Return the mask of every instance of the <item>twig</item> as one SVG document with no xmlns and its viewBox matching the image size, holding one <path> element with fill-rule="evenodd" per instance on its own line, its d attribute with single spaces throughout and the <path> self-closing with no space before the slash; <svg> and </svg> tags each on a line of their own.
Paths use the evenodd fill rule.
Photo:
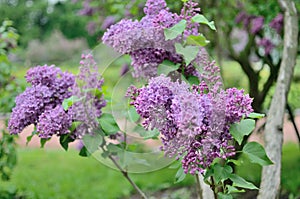
<svg viewBox="0 0 300 199">
<path fill-rule="evenodd" d="M 212 191 L 213 189 L 214 198 L 217 199 L 218 198 L 215 188 L 216 190 L 215 182 L 212 176 L 211 178 L 211 183 L 212 181 L 211 186 Z"/>
<path fill-rule="evenodd" d="M 148 198 L 145 194 L 133 181 L 129 176 L 127 171 L 123 170 L 116 160 L 113 158 L 114 157 L 110 155 L 108 156 L 109 158 L 115 165 L 118 169 L 129 182 L 134 188 L 141 196 L 144 199 L 148 199 Z M 107 151 L 102 147 L 101 147 L 103 151 Z"/>
</svg>

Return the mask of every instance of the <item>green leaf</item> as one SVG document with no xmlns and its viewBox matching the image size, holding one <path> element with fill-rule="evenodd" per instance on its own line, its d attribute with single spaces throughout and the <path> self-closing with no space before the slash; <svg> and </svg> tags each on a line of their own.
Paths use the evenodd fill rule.
<svg viewBox="0 0 300 199">
<path fill-rule="evenodd" d="M 71 134 L 65 134 L 60 136 L 60 140 L 59 140 L 62 147 L 63 147 L 67 152 L 68 148 L 69 143 L 74 141 L 75 140 L 71 138 L 70 135 Z"/>
<path fill-rule="evenodd" d="M 113 114 L 103 113 L 99 119 L 98 120 L 102 129 L 106 135 L 113 135 L 120 131 L 120 129 L 113 116 L 111 115 Z"/>
<path fill-rule="evenodd" d="M 220 193 L 219 191 L 218 195 L 218 199 L 233 199 L 232 195 L 228 194 Z"/>
<path fill-rule="evenodd" d="M 179 43 L 175 43 L 176 52 L 179 54 L 183 55 L 184 59 L 186 63 L 186 65 L 189 65 L 191 61 L 193 61 L 196 57 L 199 51 L 199 47 L 197 46 L 188 46 L 184 47 Z"/>
<path fill-rule="evenodd" d="M 163 74 L 168 75 L 170 72 L 178 70 L 180 66 L 180 64 L 176 64 L 168 60 L 164 60 L 158 67 L 157 72 L 158 75 Z"/>
<path fill-rule="evenodd" d="M 214 172 L 213 167 L 209 167 L 206 171 L 204 175 L 204 181 L 206 181 L 207 182 L 209 177 L 213 176 L 214 174 Z"/>
<path fill-rule="evenodd" d="M 140 116 L 136 111 L 136 108 L 134 106 L 130 106 L 128 112 L 128 116 L 130 120 L 130 121 L 135 122 L 137 122 L 139 120 Z"/>
<path fill-rule="evenodd" d="M 178 36 L 182 34 L 186 27 L 186 20 L 182 20 L 170 28 L 164 29 L 164 32 L 165 40 L 170 40 L 174 39 Z"/>
<path fill-rule="evenodd" d="M 215 31 L 216 31 L 216 28 L 214 24 L 214 21 L 209 22 L 207 18 L 203 15 L 199 14 L 195 15 L 192 19 L 192 21 L 200 24 L 204 24 L 209 26 L 210 28 L 211 29 Z"/>
<path fill-rule="evenodd" d="M 191 86 L 192 85 L 199 85 L 200 82 L 198 77 L 194 76 L 189 76 L 188 79 L 187 79 Z"/>
<path fill-rule="evenodd" d="M 177 172 L 175 176 L 175 183 L 178 183 L 184 180 L 186 176 L 186 173 L 185 175 L 184 171 L 182 167 L 180 167 Z"/>
<path fill-rule="evenodd" d="M 104 152 L 100 155 L 104 158 L 106 158 L 111 154 L 107 151 L 102 151 Z"/>
<path fill-rule="evenodd" d="M 189 35 L 186 40 L 186 43 L 189 45 L 194 45 L 203 47 L 207 45 L 207 44 L 211 42 L 207 40 L 206 40 L 205 36 L 201 34 L 197 36 L 193 35 Z"/>
<path fill-rule="evenodd" d="M 9 20 L 5 20 L 3 23 L 3 26 L 8 27 L 8 26 L 12 26 L 13 25 L 13 21 Z"/>
<path fill-rule="evenodd" d="M 83 157 L 87 157 L 91 155 L 90 154 L 85 146 L 83 146 L 80 151 L 79 154 L 79 155 Z"/>
<path fill-rule="evenodd" d="M 167 168 L 172 169 L 177 169 L 178 168 L 182 165 L 181 161 L 175 161 Z"/>
<path fill-rule="evenodd" d="M 252 163 L 256 163 L 262 166 L 270 165 L 273 164 L 271 160 L 270 160 L 266 154 L 265 150 L 264 150 L 263 146 L 256 142 L 248 142 L 244 147 L 242 151 L 246 154 L 249 159 Z"/>
<path fill-rule="evenodd" d="M 68 129 L 72 132 L 82 123 L 80 122 L 72 122 L 72 124 L 70 128 Z"/>
<path fill-rule="evenodd" d="M 235 174 L 231 174 L 229 178 L 230 178 L 230 179 L 233 183 L 232 187 L 233 186 L 235 186 L 248 189 L 258 189 L 255 185 L 250 182 L 247 181 L 241 177 Z"/>
<path fill-rule="evenodd" d="M 264 115 L 266 114 L 262 114 L 253 112 L 254 113 L 250 113 L 248 116 L 248 118 L 256 119 L 260 119 L 266 116 Z"/>
<path fill-rule="evenodd" d="M 230 175 L 233 171 L 233 170 L 229 165 L 225 165 L 223 168 L 220 164 L 215 164 L 213 168 L 214 173 L 213 175 L 216 182 L 217 183 L 219 183 L 221 181 L 223 182 L 230 177 Z"/>
<path fill-rule="evenodd" d="M 227 191 L 229 194 L 234 193 L 241 193 L 246 191 L 243 189 L 240 190 L 233 186 L 227 185 L 226 184 Z"/>
<path fill-rule="evenodd" d="M 87 134 L 83 136 L 82 140 L 84 144 L 84 145 L 88 150 L 91 154 L 92 153 L 98 150 L 98 148 L 102 145 L 103 141 L 103 137 L 99 134 L 91 135 Z"/>
<path fill-rule="evenodd" d="M 103 94 L 103 92 L 97 88 L 87 88 L 89 89 L 84 89 L 83 92 L 88 93 L 90 93 L 97 98 L 101 98 Z"/>
<path fill-rule="evenodd" d="M 31 140 L 32 140 L 33 136 L 37 134 L 37 132 L 35 129 L 30 136 L 27 136 L 26 141 L 27 139 L 26 145 L 28 145 Z"/>
<path fill-rule="evenodd" d="M 111 153 L 117 153 L 121 151 L 122 149 L 117 145 L 111 143 L 107 145 L 107 150 Z"/>
<path fill-rule="evenodd" d="M 241 122 L 232 124 L 230 128 L 230 133 L 233 137 L 239 144 L 240 145 L 242 143 L 244 136 L 248 135 L 254 130 L 255 126 L 255 121 L 252 119 L 247 119 L 243 120 Z"/>
<path fill-rule="evenodd" d="M 227 163 L 231 162 L 236 165 L 239 166 L 242 164 L 242 160 L 241 159 L 235 160 L 236 159 L 231 159 L 227 161 L 229 162 Z"/>
<path fill-rule="evenodd" d="M 145 139 L 156 139 L 157 137 L 158 135 L 159 137 L 160 132 L 156 129 L 151 130 L 147 130 L 143 127 L 141 125 L 137 125 L 134 129 L 134 132 L 137 132 L 139 135 Z"/>
<path fill-rule="evenodd" d="M 46 142 L 50 140 L 50 137 L 49 139 L 43 138 L 41 138 L 40 141 L 41 148 L 45 148 L 44 147 L 46 143 Z"/>
<path fill-rule="evenodd" d="M 0 33 L 3 33 L 5 31 L 5 27 L 3 26 L 1 26 L 0 29 Z"/>
<path fill-rule="evenodd" d="M 81 100 L 79 98 L 75 96 L 71 96 L 71 97 L 64 100 L 62 104 L 63 109 L 66 111 L 75 103 L 73 102 L 77 102 Z"/>
</svg>

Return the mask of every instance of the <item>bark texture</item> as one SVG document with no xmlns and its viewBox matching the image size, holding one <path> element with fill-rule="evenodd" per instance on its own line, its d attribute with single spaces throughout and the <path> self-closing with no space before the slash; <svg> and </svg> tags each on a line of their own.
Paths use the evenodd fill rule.
<svg viewBox="0 0 300 199">
<path fill-rule="evenodd" d="M 215 199 L 214 194 L 212 190 L 209 185 L 207 185 L 204 181 L 204 179 L 202 175 L 199 175 L 197 176 L 199 181 L 197 182 L 199 182 L 198 186 L 199 190 L 199 199 Z"/>
<path fill-rule="evenodd" d="M 297 51 L 298 23 L 297 12 L 294 0 L 277 0 L 284 12 L 284 44 L 283 55 L 277 80 L 276 89 L 271 104 L 265 128 L 265 148 L 268 155 L 274 164 L 270 166 L 263 167 L 262 173 L 262 177 L 258 199 L 274 199 L 279 197 L 280 190 L 281 160 L 283 137 L 283 121 L 288 94 L 296 60 Z"/>
</svg>

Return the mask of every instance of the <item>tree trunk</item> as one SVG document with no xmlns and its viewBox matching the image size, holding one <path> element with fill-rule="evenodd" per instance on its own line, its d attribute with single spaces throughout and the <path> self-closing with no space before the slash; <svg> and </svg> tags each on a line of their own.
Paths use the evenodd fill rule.
<svg viewBox="0 0 300 199">
<path fill-rule="evenodd" d="M 258 199 L 273 199 L 279 197 L 280 189 L 281 160 L 283 137 L 283 121 L 287 100 L 287 96 L 290 86 L 296 60 L 297 51 L 298 43 L 297 45 L 298 25 L 297 11 L 293 0 L 278 0 L 279 3 L 284 12 L 284 45 L 282 61 L 280 66 L 279 75 L 278 75 L 275 93 L 272 100 L 265 128 L 265 148 L 268 155 L 274 164 L 270 166 L 263 167 L 262 173 L 262 177 Z"/>
<path fill-rule="evenodd" d="M 212 190 L 209 185 L 204 182 L 204 180 L 203 176 L 199 174 L 199 175 L 196 176 L 198 183 L 197 182 L 198 190 L 198 199 L 215 199 L 214 194 Z"/>
</svg>

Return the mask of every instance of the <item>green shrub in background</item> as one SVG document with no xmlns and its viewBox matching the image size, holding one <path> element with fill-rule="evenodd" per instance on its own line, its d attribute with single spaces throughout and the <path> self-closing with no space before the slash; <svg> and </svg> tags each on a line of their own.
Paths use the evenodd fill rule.
<svg viewBox="0 0 300 199">
<path fill-rule="evenodd" d="M 0 99 L 0 113 L 9 113 L 14 105 L 14 99 L 17 95 L 19 93 L 24 89 L 19 81 L 16 81 L 15 77 L 12 74 L 13 68 L 12 64 L 9 59 L 9 55 L 17 48 L 17 41 L 19 37 L 15 30 L 12 26 L 13 22 L 5 19 L 0 27 L 0 94 L 1 92 Z"/>
<path fill-rule="evenodd" d="M 88 49 L 87 43 L 85 39 L 76 39 L 70 40 L 65 37 L 60 31 L 57 30 L 52 33 L 50 37 L 43 41 L 37 40 L 33 40 L 29 42 L 28 47 L 26 53 L 26 59 L 27 63 L 31 66 L 35 64 L 50 63 L 58 64 L 64 61 L 73 59 L 75 57 L 80 57 L 83 51 Z"/>
<path fill-rule="evenodd" d="M 0 114 L 6 113 L 10 112 L 14 104 L 14 99 L 20 89 L 20 87 L 14 79 L 14 78 L 11 74 L 12 70 L 12 66 L 8 58 L 9 53 L 14 50 L 17 46 L 17 41 L 19 37 L 15 30 L 12 26 L 12 21 L 7 20 L 2 23 L 0 27 L 0 94 Z M 9 135 L 5 128 L 6 120 L 5 122 L 5 117 L 0 117 L 0 124 L 4 122 L 4 126 L 0 130 L 1 134 L 0 135 L 0 181 L 8 181 L 17 162 L 16 149 L 16 145 L 15 140 L 13 136 Z M 0 185 L 0 198 L 5 199 L 16 198 L 17 190 L 15 187 L 10 187 L 5 189 Z"/>
</svg>

